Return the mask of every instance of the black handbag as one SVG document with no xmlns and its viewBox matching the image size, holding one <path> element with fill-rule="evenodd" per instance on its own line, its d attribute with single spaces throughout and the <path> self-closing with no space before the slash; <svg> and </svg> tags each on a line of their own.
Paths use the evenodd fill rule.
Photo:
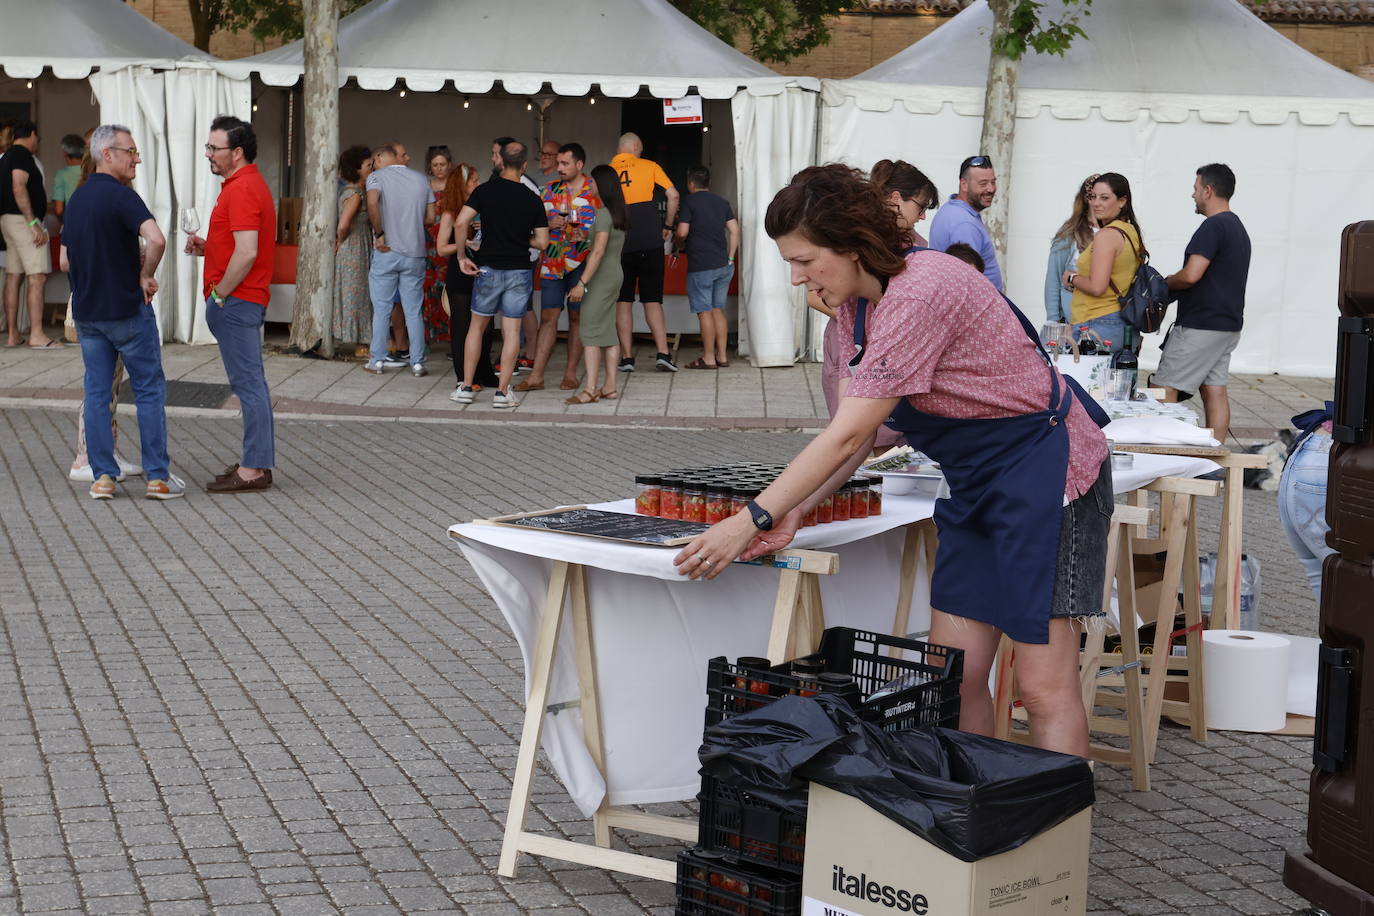
<svg viewBox="0 0 1374 916">
<path fill-rule="evenodd" d="M 1163 276 L 1148 263 L 1148 252 L 1141 253 L 1129 235 L 1118 227 L 1112 226 L 1130 244 L 1139 264 L 1130 286 L 1123 292 L 1109 278 L 1109 285 L 1118 298 L 1121 317 L 1125 323 L 1143 333 L 1152 333 L 1158 331 L 1164 322 L 1172 296 Z"/>
</svg>

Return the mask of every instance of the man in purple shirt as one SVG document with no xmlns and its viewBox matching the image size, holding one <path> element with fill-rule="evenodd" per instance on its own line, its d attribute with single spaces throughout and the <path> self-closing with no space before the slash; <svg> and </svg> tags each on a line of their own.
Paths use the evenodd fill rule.
<svg viewBox="0 0 1374 916">
<path fill-rule="evenodd" d="M 1000 292 L 1003 288 L 1003 280 L 994 245 L 980 214 L 991 204 L 996 192 L 996 176 L 990 157 L 980 155 L 966 158 L 960 166 L 959 192 L 951 197 L 947 205 L 938 210 L 932 221 L 930 232 L 930 247 L 942 251 L 957 243 L 967 244 L 979 254 L 984 263 L 984 274 Z"/>
</svg>

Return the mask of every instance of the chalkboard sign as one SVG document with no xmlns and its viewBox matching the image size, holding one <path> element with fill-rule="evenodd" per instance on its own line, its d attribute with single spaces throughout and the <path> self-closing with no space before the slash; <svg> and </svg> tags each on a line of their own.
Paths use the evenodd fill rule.
<svg viewBox="0 0 1374 916">
<path fill-rule="evenodd" d="M 684 545 L 709 528 L 706 524 L 594 509 L 579 506 L 482 520 L 478 523 L 562 533 L 611 540 L 647 546 L 673 547 Z"/>
</svg>

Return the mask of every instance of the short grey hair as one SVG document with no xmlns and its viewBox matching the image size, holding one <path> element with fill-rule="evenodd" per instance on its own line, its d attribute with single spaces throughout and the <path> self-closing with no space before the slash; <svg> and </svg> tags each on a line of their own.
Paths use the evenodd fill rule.
<svg viewBox="0 0 1374 916">
<path fill-rule="evenodd" d="M 101 158 L 104 151 L 114 145 L 119 133 L 124 133 L 132 136 L 131 130 L 126 126 L 115 124 L 102 124 L 93 131 L 89 145 L 89 151 L 93 161 Z"/>
</svg>

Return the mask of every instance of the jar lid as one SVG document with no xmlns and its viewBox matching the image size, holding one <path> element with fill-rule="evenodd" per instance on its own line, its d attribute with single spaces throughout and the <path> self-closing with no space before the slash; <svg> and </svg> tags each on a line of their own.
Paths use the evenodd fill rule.
<svg viewBox="0 0 1374 916">
<path fill-rule="evenodd" d="M 662 481 L 661 475 L 651 474 L 639 474 L 635 476 L 635 484 L 654 485 L 660 485 Z"/>
</svg>

